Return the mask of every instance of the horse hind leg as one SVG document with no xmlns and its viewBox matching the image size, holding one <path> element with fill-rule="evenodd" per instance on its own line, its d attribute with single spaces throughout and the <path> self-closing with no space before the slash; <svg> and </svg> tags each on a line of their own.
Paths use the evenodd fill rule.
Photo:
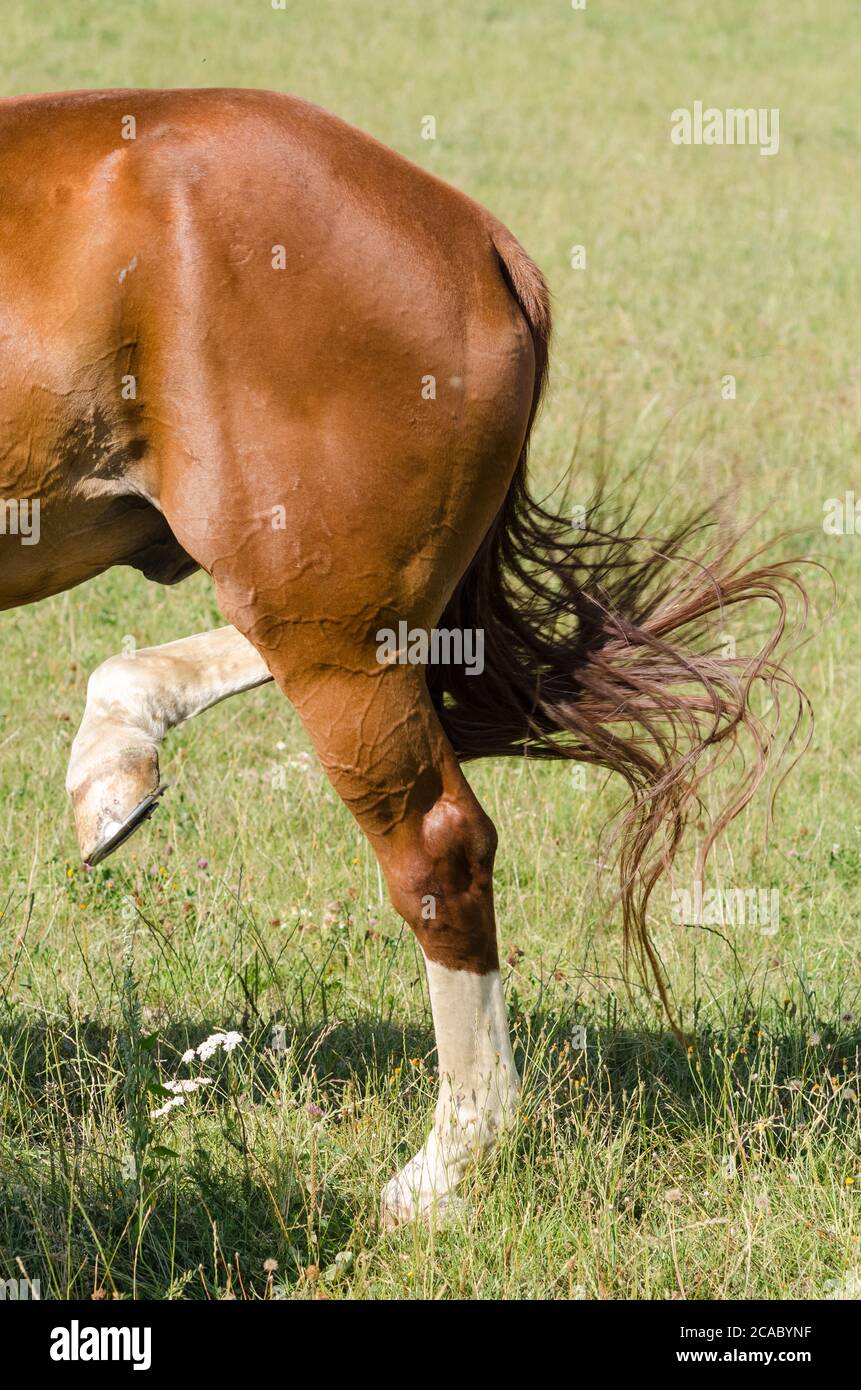
<svg viewBox="0 0 861 1390">
<path fill-rule="evenodd" d="M 166 787 L 160 783 L 158 749 L 169 730 L 219 701 L 271 679 L 270 672 L 256 650 L 235 628 L 227 627 L 158 646 L 110 657 L 89 678 L 85 712 L 71 750 L 66 786 L 74 807 L 77 836 L 82 860 L 95 865 L 118 848 L 152 813 Z"/>
<path fill-rule="evenodd" d="M 468 784 L 436 717 L 420 668 L 375 665 L 375 656 L 355 654 L 327 670 L 297 674 L 272 670 L 297 709 L 332 783 L 371 841 L 385 876 L 393 905 L 416 933 L 425 960 L 439 1061 L 439 1092 L 432 1128 L 425 1144 L 382 1191 L 382 1222 L 387 1226 L 444 1208 L 471 1161 L 491 1147 L 513 1116 L 520 1085 L 509 1040 L 498 960 L 492 886 L 496 831 Z"/>
</svg>

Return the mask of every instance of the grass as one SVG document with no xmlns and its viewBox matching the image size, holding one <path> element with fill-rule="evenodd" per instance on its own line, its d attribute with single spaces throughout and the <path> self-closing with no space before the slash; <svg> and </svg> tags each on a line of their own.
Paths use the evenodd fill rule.
<svg viewBox="0 0 861 1390">
<path fill-rule="evenodd" d="M 548 487 L 562 474 L 580 434 L 572 491 L 585 499 L 602 448 L 619 482 L 631 473 L 667 522 L 733 483 L 759 538 L 792 530 L 835 574 L 840 602 L 827 625 L 828 586 L 814 577 L 815 619 L 792 665 L 818 712 L 813 744 L 784 790 L 768 841 L 762 800 L 740 817 L 724 841 L 710 883 L 780 890 L 780 928 L 676 925 L 666 888 L 655 901 L 652 924 L 678 1010 L 695 1036 L 689 1053 L 672 1038 L 648 988 L 622 978 L 618 907 L 595 889 L 599 834 L 622 794 L 588 770 L 584 791 L 564 768 L 480 764 L 469 775 L 501 833 L 497 901 L 508 996 L 526 1096 L 517 1132 L 467 1183 L 462 1205 L 446 1229 L 379 1232 L 378 1189 L 424 1138 L 433 1102 L 433 1036 L 419 953 L 385 900 L 371 853 L 317 768 L 294 715 L 271 687 L 216 708 L 173 736 L 163 758 L 171 789 L 153 822 L 105 867 L 80 868 L 62 778 L 89 671 L 130 637 L 144 646 L 219 623 L 205 578 L 163 591 L 122 569 L 35 608 L 0 615 L 0 846 L 0 1281 L 27 1271 L 47 1297 L 818 1298 L 856 1294 L 859 1275 L 859 869 L 857 640 L 861 539 L 822 534 L 822 503 L 853 488 L 858 456 L 861 229 L 857 216 L 858 128 L 845 101 L 860 59 L 850 0 L 837 0 L 815 19 L 785 2 L 590 6 L 582 13 L 554 0 L 523 6 L 321 1 L 276 12 L 261 0 L 12 4 L 0 57 L 1 93 L 112 85 L 249 85 L 291 90 L 330 107 L 473 194 L 510 224 L 547 272 L 557 307 L 552 389 L 535 436 L 535 470 Z M 781 109 L 781 152 L 771 159 L 750 148 L 676 148 L 669 142 L 669 112 L 695 102 Z M 206 1064 L 213 1083 L 157 1121 L 166 1081 L 199 1074 L 180 1057 L 216 1030 L 236 1028 L 244 1042 Z M 587 247 L 587 269 L 570 269 L 572 245 Z M 437 140 L 420 139 L 425 114 L 437 116 Z M 735 400 L 720 395 L 724 375 L 736 376 Z"/>
</svg>

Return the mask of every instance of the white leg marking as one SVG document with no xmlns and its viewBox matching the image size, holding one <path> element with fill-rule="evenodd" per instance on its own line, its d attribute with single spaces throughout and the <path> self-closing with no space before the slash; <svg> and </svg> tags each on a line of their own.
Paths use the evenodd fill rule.
<svg viewBox="0 0 861 1390">
<path fill-rule="evenodd" d="M 72 747 L 66 786 L 74 802 L 81 854 L 86 859 L 118 833 L 140 802 L 158 790 L 158 747 L 169 730 L 229 696 L 271 680 L 270 672 L 256 650 L 235 628 L 227 627 L 151 648 L 140 649 L 132 656 L 114 656 L 97 668 L 89 680 L 85 713 Z"/>
<path fill-rule="evenodd" d="M 445 1197 L 460 1181 L 470 1162 L 493 1145 L 500 1131 L 511 1122 L 520 1087 L 510 1044 L 501 978 L 498 971 L 483 975 L 454 970 L 426 960 L 439 1061 L 440 1087 L 433 1128 L 423 1148 L 384 1189 L 382 1200 L 383 1223 L 390 1225 L 445 1205 Z"/>
</svg>

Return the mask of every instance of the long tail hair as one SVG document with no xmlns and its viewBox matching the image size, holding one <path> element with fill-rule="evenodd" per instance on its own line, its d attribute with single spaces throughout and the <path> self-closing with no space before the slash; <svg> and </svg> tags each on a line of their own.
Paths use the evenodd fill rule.
<svg viewBox="0 0 861 1390">
<path fill-rule="evenodd" d="M 702 814 L 699 792 L 705 778 L 740 749 L 742 765 L 722 810 L 712 819 L 699 854 L 699 877 L 714 840 L 750 800 L 762 780 L 777 743 L 781 694 L 790 693 L 795 710 L 787 741 L 791 741 L 808 707 L 806 697 L 782 666 L 778 651 L 787 626 L 788 596 L 795 590 L 806 613 L 806 594 L 792 561 L 765 562 L 763 548 L 739 559 L 739 538 L 714 537 L 714 514 L 702 513 L 684 522 L 661 542 L 631 528 L 631 508 L 613 525 L 601 527 L 603 487 L 580 517 L 561 515 L 532 497 L 527 476 L 528 434 L 503 506 L 446 608 L 440 623 L 447 628 L 484 629 L 484 669 L 480 677 L 454 665 L 428 667 L 429 689 L 445 732 L 461 760 L 508 755 L 577 760 L 619 773 L 631 792 L 618 827 L 618 864 L 626 963 L 631 953 L 652 972 L 671 1021 L 666 986 L 646 921 L 650 896 L 662 872 L 670 868 L 691 814 Z M 549 298 L 541 273 L 510 234 L 494 222 L 493 233 L 503 275 L 530 326 L 537 365 L 532 417 L 537 409 L 545 380 L 550 322 Z M 717 633 L 734 607 L 760 601 L 771 606 L 772 627 L 753 656 L 728 655 Z M 754 708 L 756 686 L 768 690 L 772 707 L 766 719 Z"/>
</svg>

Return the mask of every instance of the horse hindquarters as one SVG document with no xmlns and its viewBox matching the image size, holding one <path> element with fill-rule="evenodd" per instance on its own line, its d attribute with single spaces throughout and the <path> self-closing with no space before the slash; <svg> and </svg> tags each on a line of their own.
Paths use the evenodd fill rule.
<svg viewBox="0 0 861 1390">
<path fill-rule="evenodd" d="M 190 487 L 187 469 L 167 470 L 161 494 L 164 511 L 183 546 L 213 575 L 222 612 L 257 649 L 282 690 L 298 710 L 323 766 L 376 851 L 394 906 L 415 931 L 425 958 L 439 1055 L 440 1093 L 429 1140 L 383 1192 L 383 1221 L 399 1221 L 444 1202 L 472 1158 L 491 1144 L 512 1115 L 519 1084 L 509 1043 L 497 952 L 492 885 L 496 833 L 466 781 L 436 716 L 422 667 L 378 659 L 380 629 L 432 629 L 502 503 L 523 444 L 534 396 L 535 358 L 530 333 L 504 283 L 487 229 L 477 221 L 487 283 L 465 296 L 451 322 L 428 334 L 408 316 L 408 301 L 393 305 L 387 351 L 375 342 L 372 380 L 363 361 L 331 382 L 332 394 L 316 408 L 314 384 L 309 382 L 304 412 L 294 409 L 299 386 L 271 393 L 262 434 L 246 435 L 242 394 L 227 375 L 209 383 L 218 387 L 219 447 L 206 461 L 204 486 Z M 307 329 L 336 337 L 351 309 L 330 306 L 326 320 Z"/>
</svg>

